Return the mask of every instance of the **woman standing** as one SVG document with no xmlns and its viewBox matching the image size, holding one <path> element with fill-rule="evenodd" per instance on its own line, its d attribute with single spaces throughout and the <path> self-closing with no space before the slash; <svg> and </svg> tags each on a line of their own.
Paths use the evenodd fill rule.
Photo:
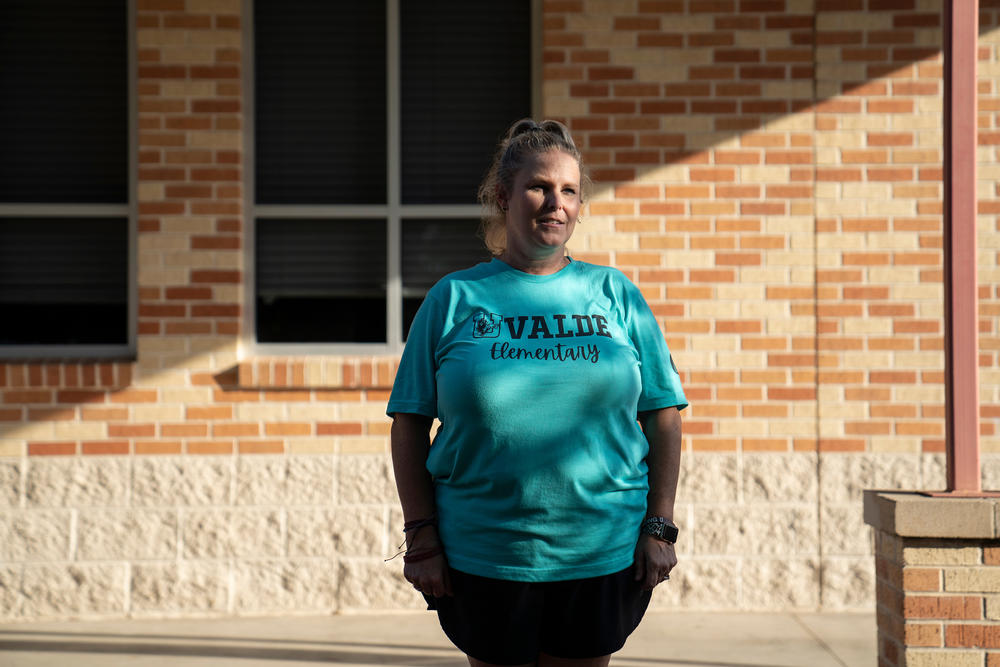
<svg viewBox="0 0 1000 667">
<path fill-rule="evenodd" d="M 676 563 L 673 544 L 678 532 L 672 521 L 681 447 L 680 411 L 687 403 L 662 333 L 638 289 L 617 270 L 572 260 L 565 252 L 583 202 L 581 157 L 567 129 L 559 122 L 522 120 L 510 128 L 480 189 L 485 239 L 495 259 L 446 276 L 430 290 L 412 325 L 387 410 L 393 421 L 391 434 L 394 469 L 406 525 L 405 576 L 438 612 L 443 629 L 474 665 L 606 665 L 642 617 L 654 586 L 665 580 Z M 434 417 L 442 421 L 431 446 L 430 429 Z"/>
</svg>

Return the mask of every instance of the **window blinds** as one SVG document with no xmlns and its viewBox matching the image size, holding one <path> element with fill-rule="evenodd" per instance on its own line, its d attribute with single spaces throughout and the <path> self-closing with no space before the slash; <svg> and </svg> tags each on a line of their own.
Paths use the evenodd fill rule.
<svg viewBox="0 0 1000 667">
<path fill-rule="evenodd" d="M 124 218 L 0 218 L 0 308 L 3 324 L 0 328 L 0 344 L 73 344 L 92 343 L 125 344 L 127 336 L 127 303 L 128 221 Z"/>
<path fill-rule="evenodd" d="M 127 35 L 126 4 L 123 0 L 83 2 L 75 0 L 5 0 L 0 3 L 0 191 L 0 203 L 124 203 L 128 201 Z"/>
<path fill-rule="evenodd" d="M 384 342 L 386 337 L 386 224 L 384 220 L 360 219 L 283 219 L 268 218 L 256 220 L 256 275 L 257 337 L 260 342 Z"/>
<path fill-rule="evenodd" d="M 319 0 L 299 0 L 295 2 L 258 1 L 254 3 L 256 202 L 264 204 L 377 204 L 386 202 L 386 80 L 385 3 L 380 1 L 348 3 Z"/>
<path fill-rule="evenodd" d="M 433 2 L 400 2 L 401 52 L 402 202 L 406 203 L 468 204 L 476 202 L 476 192 L 503 131 L 516 120 L 530 115 L 531 72 L 530 25 L 530 2 L 522 0 L 499 3 L 440 0 Z"/>
<path fill-rule="evenodd" d="M 439 279 L 447 273 L 466 268 L 480 261 L 489 261 L 489 256 L 481 240 L 477 235 L 479 221 L 471 219 L 409 220 L 403 219 L 402 224 L 402 284 L 405 295 L 423 295 Z"/>
</svg>

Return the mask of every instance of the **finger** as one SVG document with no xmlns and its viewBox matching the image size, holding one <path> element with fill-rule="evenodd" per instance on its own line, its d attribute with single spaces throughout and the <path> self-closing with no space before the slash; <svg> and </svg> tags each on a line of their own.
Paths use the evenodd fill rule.
<svg viewBox="0 0 1000 667">
<path fill-rule="evenodd" d="M 449 588 L 447 580 L 447 571 L 442 569 L 443 570 L 436 574 L 434 580 L 434 597 L 443 597 L 448 594 Z"/>
<path fill-rule="evenodd" d="M 446 583 L 447 571 L 442 562 L 441 565 L 431 571 L 428 579 L 429 583 L 428 592 L 435 597 L 443 597 L 446 593 Z"/>
<path fill-rule="evenodd" d="M 634 578 L 635 581 L 641 581 L 645 575 L 645 555 L 642 550 L 638 550 L 634 559 L 634 567 L 635 571 Z"/>
<path fill-rule="evenodd" d="M 651 591 L 660 581 L 662 568 L 652 561 L 652 559 L 647 559 L 647 565 L 645 571 L 644 588 Z"/>
<path fill-rule="evenodd" d="M 662 575 L 658 570 L 654 568 L 650 568 L 647 574 L 647 580 L 646 584 L 648 589 L 651 590 L 655 587 L 662 582 Z"/>
<path fill-rule="evenodd" d="M 416 571 L 404 574 L 405 579 L 409 582 L 416 591 L 423 592 L 427 590 L 425 578 L 419 568 L 414 568 Z"/>
</svg>

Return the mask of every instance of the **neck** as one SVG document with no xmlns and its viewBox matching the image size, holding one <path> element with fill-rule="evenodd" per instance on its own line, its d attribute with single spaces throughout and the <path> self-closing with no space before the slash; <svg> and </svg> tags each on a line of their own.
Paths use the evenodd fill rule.
<svg viewBox="0 0 1000 667">
<path fill-rule="evenodd" d="M 564 248 L 560 248 L 558 252 L 540 257 L 526 257 L 513 253 L 508 247 L 498 258 L 512 267 L 526 273 L 537 275 L 547 275 L 555 273 L 562 269 L 569 261 Z"/>
</svg>

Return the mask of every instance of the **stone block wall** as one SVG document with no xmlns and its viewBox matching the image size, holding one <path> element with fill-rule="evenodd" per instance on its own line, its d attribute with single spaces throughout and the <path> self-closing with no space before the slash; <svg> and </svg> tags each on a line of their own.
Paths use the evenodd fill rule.
<svg viewBox="0 0 1000 667">
<path fill-rule="evenodd" d="M 0 465 L 9 502 L 0 514 L 0 587 L 4 619 L 79 616 L 161 616 L 252 613 L 321 613 L 374 607 L 413 608 L 419 601 L 397 582 L 399 566 L 382 562 L 395 552 L 401 515 L 391 501 L 394 497 L 387 458 L 369 455 L 228 456 L 40 457 L 21 463 L 6 461 Z"/>
<path fill-rule="evenodd" d="M 577 258 L 617 266 L 639 285 L 663 325 L 693 406 L 685 412 L 683 472 L 678 501 L 681 563 L 670 585 L 658 587 L 654 605 L 661 608 L 870 610 L 874 603 L 873 540 L 862 519 L 862 488 L 943 488 L 940 2 L 932 0 L 549 0 L 540 3 L 542 114 L 568 122 L 590 165 L 597 187 L 571 245 Z M 135 0 L 138 122 L 137 217 L 138 342 L 134 360 L 48 360 L 0 362 L 0 618 L 296 613 L 420 607 L 391 557 L 402 536 L 388 458 L 386 401 L 398 359 L 392 356 L 256 356 L 246 353 L 249 222 L 245 217 L 248 38 L 242 0 Z M 1000 88 L 1000 2 L 981 0 L 980 207 L 981 349 L 984 485 L 1000 487 L 1000 324 Z"/>
</svg>

